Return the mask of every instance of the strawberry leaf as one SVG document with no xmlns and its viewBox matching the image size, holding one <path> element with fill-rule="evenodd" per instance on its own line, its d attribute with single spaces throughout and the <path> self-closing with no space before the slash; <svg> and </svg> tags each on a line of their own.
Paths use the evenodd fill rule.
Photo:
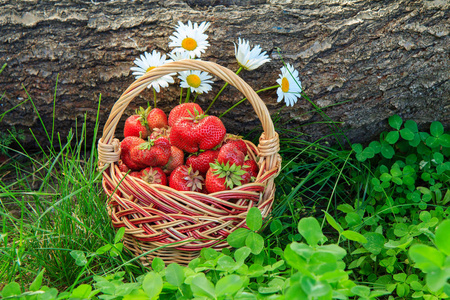
<svg viewBox="0 0 450 300">
<path fill-rule="evenodd" d="M 240 180 L 233 179 L 233 182 L 234 186 L 241 186 L 242 185 L 240 181 Z"/>
<path fill-rule="evenodd" d="M 139 148 L 142 150 L 150 150 L 154 144 L 154 140 L 153 140 L 149 138 L 148 142 L 143 143 L 139 145 Z"/>
<path fill-rule="evenodd" d="M 226 178 L 225 183 L 226 187 L 230 188 L 231 190 L 233 187 L 233 183 L 231 179 L 232 178 Z"/>
<path fill-rule="evenodd" d="M 194 119 L 196 110 L 194 107 L 194 114 L 188 109 L 187 108 L 187 112 L 191 117 L 192 119 L 193 117 Z"/>
<path fill-rule="evenodd" d="M 218 174 L 218 178 L 222 178 L 226 177 L 227 174 L 224 172 Z"/>
<path fill-rule="evenodd" d="M 239 170 L 239 171 L 234 172 L 234 174 L 241 176 L 245 174 L 247 172 L 243 170 Z"/>
</svg>

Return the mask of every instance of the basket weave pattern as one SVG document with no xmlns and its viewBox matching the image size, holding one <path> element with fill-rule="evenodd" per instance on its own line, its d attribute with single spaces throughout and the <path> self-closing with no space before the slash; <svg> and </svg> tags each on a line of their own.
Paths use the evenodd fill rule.
<svg viewBox="0 0 450 300">
<path fill-rule="evenodd" d="M 104 168 L 103 177 L 103 187 L 109 199 L 108 210 L 114 227 L 125 227 L 124 245 L 140 257 L 144 265 L 151 263 L 152 258 L 158 256 L 168 263 L 174 262 L 185 264 L 197 256 L 200 250 L 205 247 L 221 248 L 228 247 L 226 237 L 239 227 L 244 227 L 247 212 L 251 207 L 258 206 L 264 218 L 270 213 L 275 193 L 274 179 L 279 171 L 281 160 L 279 154 L 279 141 L 266 106 L 250 86 L 230 70 L 211 62 L 191 60 L 184 60 L 168 63 L 150 71 L 130 85 L 114 105 L 104 127 L 103 134 L 98 143 L 99 167 Z M 167 186 L 156 184 L 149 184 L 139 178 L 128 176 L 120 171 L 116 163 L 120 158 L 120 141 L 114 138 L 115 129 L 127 105 L 154 80 L 165 75 L 186 70 L 201 70 L 213 74 L 234 86 L 249 100 L 261 122 L 264 131 L 259 140 L 258 147 L 246 140 L 249 156 L 257 161 L 260 170 L 255 182 L 242 185 L 230 190 L 208 194 L 177 191 Z"/>
</svg>

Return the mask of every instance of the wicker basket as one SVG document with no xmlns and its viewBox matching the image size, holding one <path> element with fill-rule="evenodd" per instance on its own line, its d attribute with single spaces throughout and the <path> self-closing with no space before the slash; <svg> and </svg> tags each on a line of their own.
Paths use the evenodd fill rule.
<svg viewBox="0 0 450 300">
<path fill-rule="evenodd" d="M 143 265 L 148 265 L 154 257 L 160 257 L 167 263 L 176 262 L 180 264 L 186 264 L 199 255 L 200 250 L 205 247 L 212 247 L 218 249 L 229 247 L 226 240 L 227 236 L 239 227 L 245 227 L 245 220 L 248 210 L 255 206 L 259 208 L 264 218 L 270 213 L 275 191 L 274 180 L 280 168 L 281 160 L 279 153 L 279 140 L 266 106 L 253 89 L 232 71 L 215 63 L 195 60 L 174 61 L 153 69 L 131 84 L 114 105 L 103 130 L 103 134 L 98 143 L 99 167 L 104 168 L 103 177 L 103 187 L 109 199 L 108 210 L 114 227 L 125 227 L 124 245 L 139 257 Z M 231 190 L 207 194 L 192 192 L 181 192 L 160 184 L 149 184 L 140 179 L 123 174 L 116 163 L 120 158 L 120 141 L 113 137 L 116 127 L 126 107 L 139 93 L 146 89 L 150 82 L 162 76 L 177 72 L 190 70 L 208 71 L 239 89 L 252 105 L 261 122 L 264 131 L 259 140 L 258 146 L 246 141 L 249 154 L 257 159 L 260 170 L 255 182 L 242 185 Z"/>
</svg>

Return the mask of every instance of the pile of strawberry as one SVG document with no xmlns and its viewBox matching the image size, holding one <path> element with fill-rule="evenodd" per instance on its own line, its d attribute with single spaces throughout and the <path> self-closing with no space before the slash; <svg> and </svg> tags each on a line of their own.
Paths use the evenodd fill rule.
<svg viewBox="0 0 450 300">
<path fill-rule="evenodd" d="M 219 118 L 205 115 L 200 106 L 194 103 L 185 103 L 177 106 L 171 110 L 168 118 L 162 110 L 157 108 L 140 109 L 136 114 L 127 118 L 124 128 L 124 138 L 121 142 L 121 159 L 118 164 L 121 171 L 150 183 L 166 185 L 180 191 L 192 191 L 206 193 L 212 193 L 225 190 L 248 183 L 255 179 L 259 171 L 257 163 L 249 157 L 246 143 L 241 139 L 235 136 L 227 134 L 225 127 Z"/>
</svg>

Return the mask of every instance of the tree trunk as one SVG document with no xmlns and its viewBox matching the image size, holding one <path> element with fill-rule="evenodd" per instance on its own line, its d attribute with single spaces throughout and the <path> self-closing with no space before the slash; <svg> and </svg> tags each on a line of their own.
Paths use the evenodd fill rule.
<svg viewBox="0 0 450 300">
<path fill-rule="evenodd" d="M 374 138 L 383 130 L 387 129 L 387 118 L 395 113 L 406 119 L 415 119 L 423 128 L 435 120 L 440 120 L 448 130 L 450 125 L 449 76 L 449 13 L 450 3 L 445 0 L 341 0 L 223 0 L 207 1 L 203 0 L 89 1 L 16 1 L 0 0 L 0 66 L 6 62 L 7 66 L 0 75 L 0 93 L 5 92 L 0 103 L 0 114 L 7 112 L 0 123 L 0 133 L 14 127 L 25 131 L 28 145 L 34 144 L 29 127 L 44 146 L 48 141 L 40 120 L 45 124 L 50 137 L 53 124 L 53 104 L 55 108 L 54 128 L 62 135 L 67 135 L 70 128 L 82 125 L 86 113 L 88 135 L 92 137 L 100 95 L 100 125 L 103 125 L 113 104 L 134 80 L 130 70 L 134 59 L 145 51 L 169 52 L 169 37 L 178 21 L 211 22 L 208 33 L 210 46 L 201 59 L 217 62 L 235 71 L 238 67 L 234 54 L 234 43 L 240 37 L 260 45 L 270 56 L 272 61 L 254 71 L 244 71 L 239 74 L 256 90 L 275 85 L 283 59 L 298 70 L 305 94 L 354 142 L 365 142 Z M 279 111 L 284 122 L 276 126 L 299 129 L 313 140 L 329 134 L 332 130 L 311 103 L 301 98 L 293 108 L 277 102 L 276 89 L 260 93 L 272 114 Z M 226 115 L 223 120 L 229 132 L 245 134 L 260 124 L 248 103 L 244 103 Z M 228 87 L 210 112 L 215 115 L 223 112 L 243 97 L 235 88 Z M 167 112 L 179 102 L 180 88 L 174 85 L 158 94 L 158 106 Z M 205 109 L 224 83 L 217 79 L 212 92 L 198 96 L 197 102 Z M 130 104 L 128 114 L 140 106 L 153 102 L 153 94 L 148 90 Z M 122 134 L 119 128 L 115 134 L 120 138 Z M 33 108 L 34 103 L 40 118 Z"/>
</svg>

